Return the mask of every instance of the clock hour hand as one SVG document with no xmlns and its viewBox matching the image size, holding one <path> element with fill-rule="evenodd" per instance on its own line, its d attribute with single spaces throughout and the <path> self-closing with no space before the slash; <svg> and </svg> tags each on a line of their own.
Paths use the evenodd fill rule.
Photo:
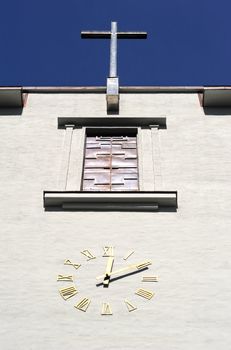
<svg viewBox="0 0 231 350">
<path fill-rule="evenodd" d="M 104 280 L 103 285 L 104 287 L 108 287 L 109 286 L 110 278 L 110 274 L 112 271 L 114 261 L 114 257 L 109 257 L 107 262 L 106 271 L 104 276 Z"/>
<path fill-rule="evenodd" d="M 107 273 L 107 277 L 111 277 L 113 275 L 125 272 L 132 270 L 141 270 L 145 269 L 150 265 L 153 263 L 149 261 L 145 261 L 136 264 L 130 265 L 124 268 L 111 272 Z M 105 275 L 101 275 L 96 277 L 96 280 L 101 280 L 99 279 L 105 278 Z"/>
</svg>

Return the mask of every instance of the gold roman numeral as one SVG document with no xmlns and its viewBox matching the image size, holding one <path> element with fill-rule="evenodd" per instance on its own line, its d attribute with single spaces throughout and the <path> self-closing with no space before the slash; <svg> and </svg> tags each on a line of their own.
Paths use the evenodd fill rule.
<svg viewBox="0 0 231 350">
<path fill-rule="evenodd" d="M 88 258 L 87 261 L 91 260 L 96 258 L 96 256 L 95 256 L 88 250 L 83 250 L 82 252 L 81 250 L 81 254 L 82 254 Z"/>
<path fill-rule="evenodd" d="M 125 303 L 129 312 L 131 312 L 137 309 L 137 307 L 135 307 L 132 303 L 127 300 L 124 300 Z"/>
<path fill-rule="evenodd" d="M 80 302 L 75 305 L 74 307 L 81 311 L 86 312 L 90 304 L 91 300 L 87 298 L 83 298 Z"/>
<path fill-rule="evenodd" d="M 158 277 L 156 276 L 144 276 L 142 280 L 142 282 L 158 282 Z"/>
<path fill-rule="evenodd" d="M 103 248 L 104 252 L 103 257 L 114 257 L 114 247 L 110 246 L 106 246 L 104 247 Z"/>
<path fill-rule="evenodd" d="M 150 291 L 143 289 L 139 288 L 141 289 L 139 289 L 134 293 L 146 299 L 150 300 L 154 295 L 154 293 Z"/>
<path fill-rule="evenodd" d="M 62 296 L 64 300 L 66 300 L 72 297 L 78 293 L 78 292 L 74 285 L 72 286 L 66 287 L 59 290 L 61 296 Z"/>
<path fill-rule="evenodd" d="M 112 315 L 112 311 L 110 306 L 109 303 L 103 303 L 102 306 L 101 315 Z"/>
<path fill-rule="evenodd" d="M 64 281 L 73 282 L 73 276 L 71 275 L 63 275 L 59 274 L 57 277 L 57 281 Z"/>
<path fill-rule="evenodd" d="M 144 269 L 153 263 L 149 261 L 145 262 L 144 262 L 136 266 L 137 269 L 139 270 Z"/>
<path fill-rule="evenodd" d="M 64 262 L 64 265 L 70 265 L 74 267 L 76 269 L 77 269 L 82 265 L 74 263 L 73 263 L 68 259 L 67 258 Z"/>
<path fill-rule="evenodd" d="M 135 251 L 130 251 L 122 258 L 125 260 L 127 260 L 134 252 Z"/>
</svg>

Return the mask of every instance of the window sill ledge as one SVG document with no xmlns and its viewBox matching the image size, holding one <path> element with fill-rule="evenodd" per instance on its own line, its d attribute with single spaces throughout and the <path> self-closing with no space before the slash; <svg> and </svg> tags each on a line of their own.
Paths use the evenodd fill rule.
<svg viewBox="0 0 231 350">
<path fill-rule="evenodd" d="M 96 192 L 74 191 L 44 191 L 43 200 L 44 198 L 44 208 L 48 211 L 72 211 L 70 210 L 79 211 L 177 211 L 177 191 L 156 191 L 122 192 Z"/>
</svg>

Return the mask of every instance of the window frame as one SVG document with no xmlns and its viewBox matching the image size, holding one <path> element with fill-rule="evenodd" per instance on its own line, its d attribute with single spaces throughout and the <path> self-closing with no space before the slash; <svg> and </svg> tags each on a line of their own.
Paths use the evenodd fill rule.
<svg viewBox="0 0 231 350">
<path fill-rule="evenodd" d="M 56 191 L 44 191 L 44 206 L 46 210 L 61 208 L 63 210 L 102 210 L 145 210 L 150 211 L 159 210 L 162 208 L 169 208 L 176 211 L 177 205 L 177 191 L 163 191 L 159 149 L 159 129 L 166 129 L 166 117 L 106 117 L 62 117 L 58 118 L 58 128 L 64 131 L 64 140 L 59 178 Z M 137 130 L 137 141 L 139 184 L 139 191 L 134 192 L 130 191 L 116 192 L 111 191 L 107 192 L 97 192 L 81 191 L 81 187 L 83 168 L 85 138 L 88 130 L 98 130 L 103 132 L 103 130 L 110 129 L 120 133 L 129 128 Z"/>
</svg>

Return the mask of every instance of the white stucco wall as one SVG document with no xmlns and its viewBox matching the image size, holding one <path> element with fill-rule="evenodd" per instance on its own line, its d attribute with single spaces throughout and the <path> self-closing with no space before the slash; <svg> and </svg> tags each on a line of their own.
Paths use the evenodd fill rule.
<svg viewBox="0 0 231 350">
<path fill-rule="evenodd" d="M 106 103 L 104 94 L 30 94 L 22 116 L 0 116 L 0 173 L 1 195 L 0 207 L 1 225 L 0 243 L 1 247 L 0 262 L 1 283 L 0 288 L 0 348 L 6 350 L 35 350 L 46 349 L 64 350 L 73 348 L 94 350 L 105 348 L 126 350 L 131 349 L 185 350 L 226 349 L 231 347 L 230 300 L 231 289 L 230 276 L 230 228 L 231 220 L 230 211 L 231 163 L 230 159 L 231 139 L 231 115 L 206 116 L 200 106 L 197 94 L 121 94 L 120 115 L 153 116 L 163 115 L 167 116 L 167 130 L 159 130 L 162 175 L 164 188 L 179 191 L 179 207 L 177 212 L 142 213 L 94 212 L 44 212 L 42 198 L 43 190 L 55 188 L 60 167 L 64 130 L 57 130 L 57 116 L 106 116 Z M 133 294 L 136 289 L 145 285 L 140 282 L 141 273 L 113 282 L 108 289 L 95 287 L 95 276 L 104 272 L 106 260 L 101 258 L 103 245 L 115 246 L 115 266 L 124 267 L 123 255 L 132 248 L 135 252 L 127 263 L 148 259 L 153 261 L 150 274 L 159 275 L 159 283 L 148 284 L 145 288 L 154 290 L 156 294 L 152 300 L 146 301 Z M 58 273 L 74 274 L 79 294 L 67 301 L 61 298 L 58 291 L 65 283 L 55 282 Z M 86 314 L 72 307 L 82 296 L 90 297 L 92 301 Z M 102 301 L 109 301 L 113 310 L 113 316 L 100 316 Z M 90 249 L 99 257 L 87 263 L 79 251 L 83 249 Z M 83 264 L 78 271 L 62 264 L 68 258 Z M 139 308 L 129 314 L 122 302 L 126 297 Z"/>
</svg>

